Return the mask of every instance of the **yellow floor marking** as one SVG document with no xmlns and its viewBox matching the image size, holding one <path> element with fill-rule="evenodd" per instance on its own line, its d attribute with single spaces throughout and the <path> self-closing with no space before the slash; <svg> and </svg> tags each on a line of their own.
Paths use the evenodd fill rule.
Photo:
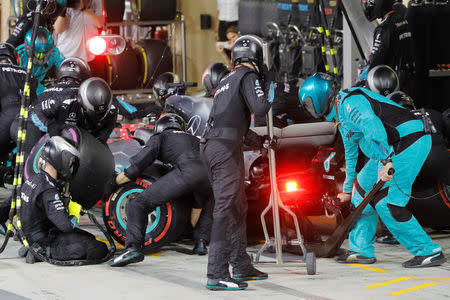
<svg viewBox="0 0 450 300">
<path fill-rule="evenodd" d="M 427 283 L 415 286 L 405 289 L 393 292 L 388 295 L 399 295 L 407 293 L 421 289 L 432 286 L 439 285 L 450 285 L 450 282 L 438 283 L 440 282 L 429 282 L 431 283 Z"/>
<path fill-rule="evenodd" d="M 97 237 L 96 240 L 109 244 L 109 243 L 108 241 Z M 124 246 L 118 243 L 115 243 L 115 246 L 121 248 L 125 248 Z"/>
<path fill-rule="evenodd" d="M 311 220 L 314 220 L 320 222 L 332 225 L 336 225 L 336 221 L 332 219 L 325 218 L 317 216 L 309 216 L 307 217 Z"/>
<path fill-rule="evenodd" d="M 364 289 L 372 289 L 377 288 L 388 285 L 403 281 L 409 280 L 413 278 L 411 277 L 401 277 L 399 278 L 387 281 L 372 285 L 364 287 L 366 288 Z"/>
<path fill-rule="evenodd" d="M 383 282 L 365 287 L 365 289 L 372 289 L 388 285 L 393 284 L 399 282 L 406 281 L 412 279 L 450 279 L 450 277 L 401 277 L 399 278 Z"/>
<path fill-rule="evenodd" d="M 348 265 L 359 268 L 375 272 L 380 273 L 387 273 L 391 272 L 391 271 L 379 268 L 367 266 L 367 265 L 355 263 L 356 264 L 346 264 Z"/>
<path fill-rule="evenodd" d="M 151 254 L 147 254 L 147 256 L 158 257 L 160 257 L 165 256 L 163 254 L 159 253 L 153 253 Z"/>
</svg>

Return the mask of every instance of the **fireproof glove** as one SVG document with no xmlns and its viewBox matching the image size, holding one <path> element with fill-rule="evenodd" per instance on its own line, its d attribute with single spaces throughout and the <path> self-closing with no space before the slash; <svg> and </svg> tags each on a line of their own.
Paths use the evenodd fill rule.
<svg viewBox="0 0 450 300">
<path fill-rule="evenodd" d="M 73 216 L 72 222 L 75 226 L 79 221 L 80 217 L 82 208 L 81 205 L 73 201 L 70 201 L 68 207 L 68 212 L 69 216 Z"/>
</svg>

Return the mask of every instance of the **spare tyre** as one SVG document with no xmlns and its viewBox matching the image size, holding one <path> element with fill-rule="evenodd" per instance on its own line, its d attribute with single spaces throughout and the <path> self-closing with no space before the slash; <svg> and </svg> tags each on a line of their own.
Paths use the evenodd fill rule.
<svg viewBox="0 0 450 300">
<path fill-rule="evenodd" d="M 157 0 L 131 0 L 132 9 L 136 19 L 140 21 L 154 21 L 173 20 L 176 15 L 176 0 L 163 0 L 165 1 Z"/>
<path fill-rule="evenodd" d="M 139 87 L 142 81 L 140 61 L 138 55 L 138 54 L 130 44 L 127 44 L 126 48 L 121 54 L 117 55 L 107 55 L 106 58 L 106 80 L 113 90 L 119 90 L 134 89 Z"/>
<path fill-rule="evenodd" d="M 72 141 L 80 152 L 80 165 L 76 175 L 70 184 L 70 190 L 73 201 L 77 202 L 85 209 L 89 209 L 102 199 L 104 194 L 105 183 L 109 181 L 114 174 L 114 158 L 109 148 L 104 145 L 88 132 L 79 128 L 74 127 L 69 129 L 64 130 L 62 136 L 68 140 Z M 39 173 L 38 164 L 38 159 L 39 155 L 50 136 L 46 133 L 32 149 L 25 163 L 24 170 L 24 177 L 27 179 L 34 174 Z"/>
<path fill-rule="evenodd" d="M 412 195 L 417 198 L 412 198 L 409 202 L 407 206 L 422 226 L 426 226 L 435 229 L 450 229 L 450 186 L 440 182 L 436 182 L 430 185 L 428 182 L 418 182 L 416 181 L 413 187 Z"/>
<path fill-rule="evenodd" d="M 172 52 L 168 44 L 161 40 L 153 39 L 146 39 L 144 40 L 140 40 L 134 47 L 139 59 L 139 63 L 141 67 L 141 76 L 142 80 L 141 87 L 144 88 L 152 88 L 154 81 L 160 74 L 173 71 L 173 59 Z"/>
<path fill-rule="evenodd" d="M 148 214 L 148 223 L 145 235 L 144 244 L 145 251 L 156 251 L 165 244 L 175 240 L 185 231 L 188 224 L 190 208 L 189 202 L 183 200 L 166 203 Z M 104 212 L 103 216 L 108 232 L 112 235 L 115 240 L 124 246 L 126 239 L 127 213 L 127 206 L 129 202 L 133 200 L 136 195 L 151 185 L 152 181 L 142 179 L 138 179 L 137 183 L 131 182 L 122 186 L 114 193 L 110 197 L 104 207 Z"/>
</svg>

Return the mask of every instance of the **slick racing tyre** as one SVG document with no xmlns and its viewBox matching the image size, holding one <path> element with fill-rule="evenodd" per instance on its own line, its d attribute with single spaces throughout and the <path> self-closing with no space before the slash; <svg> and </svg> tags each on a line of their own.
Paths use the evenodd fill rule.
<svg viewBox="0 0 450 300">
<path fill-rule="evenodd" d="M 426 226 L 435 229 L 450 229 L 450 186 L 440 182 L 438 182 L 428 185 L 423 185 L 415 184 L 413 188 L 413 197 L 426 198 L 428 199 L 411 199 L 408 205 L 408 207 L 422 226 Z"/>
<path fill-rule="evenodd" d="M 190 208 L 187 202 L 182 200 L 180 201 L 171 202 L 159 207 L 148 215 L 148 223 L 146 231 L 144 246 L 144 250 L 149 251 L 156 251 L 165 244 L 176 240 L 184 231 L 187 227 Z M 104 222 L 108 231 L 112 235 L 115 240 L 124 246 L 126 239 L 127 209 L 128 202 L 133 200 L 135 196 L 149 186 L 151 186 L 151 182 L 143 179 L 138 179 L 138 184 L 133 182 L 123 185 L 120 189 L 110 196 L 104 207 Z"/>
</svg>

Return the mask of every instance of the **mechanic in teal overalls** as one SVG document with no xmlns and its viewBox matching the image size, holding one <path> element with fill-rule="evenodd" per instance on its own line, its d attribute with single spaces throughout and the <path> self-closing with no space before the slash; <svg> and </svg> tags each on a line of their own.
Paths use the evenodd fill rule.
<svg viewBox="0 0 450 300">
<path fill-rule="evenodd" d="M 440 246 L 434 243 L 424 231 L 410 211 L 406 208 L 409 198 L 406 194 L 411 194 L 411 188 L 431 148 L 431 135 L 424 131 L 427 127 L 422 119 L 413 115 L 396 103 L 378 94 L 363 88 L 353 88 L 337 93 L 333 78 L 323 73 L 317 73 L 305 81 L 299 91 L 300 101 L 311 115 L 317 118 L 322 117 L 329 121 L 336 120 L 345 145 L 346 175 L 343 192 L 337 196 L 343 201 L 352 201 L 353 205 L 357 206 L 374 185 L 379 177 L 386 182 L 370 204 L 364 210 L 349 235 L 350 249 L 344 254 L 335 258 L 338 263 L 363 263 L 368 264 L 376 262 L 373 245 L 377 224 L 377 213 L 398 241 L 416 257 L 403 263 L 403 267 L 410 268 L 437 266 L 446 261 Z M 355 172 L 359 147 L 370 160 L 358 174 Z M 388 175 L 389 168 L 395 169 L 395 175 Z"/>
<path fill-rule="evenodd" d="M 54 45 L 53 39 L 51 34 L 45 27 L 39 27 L 35 41 L 35 53 L 33 63 L 33 74 L 38 82 L 37 92 L 38 97 L 45 89 L 43 82 L 49 70 L 54 66 L 57 69 L 65 58 L 61 53 Z M 18 46 L 17 49 L 20 60 L 20 66 L 26 68 L 28 63 L 28 58 L 31 50 L 32 28 L 26 33 L 24 44 Z"/>
</svg>

